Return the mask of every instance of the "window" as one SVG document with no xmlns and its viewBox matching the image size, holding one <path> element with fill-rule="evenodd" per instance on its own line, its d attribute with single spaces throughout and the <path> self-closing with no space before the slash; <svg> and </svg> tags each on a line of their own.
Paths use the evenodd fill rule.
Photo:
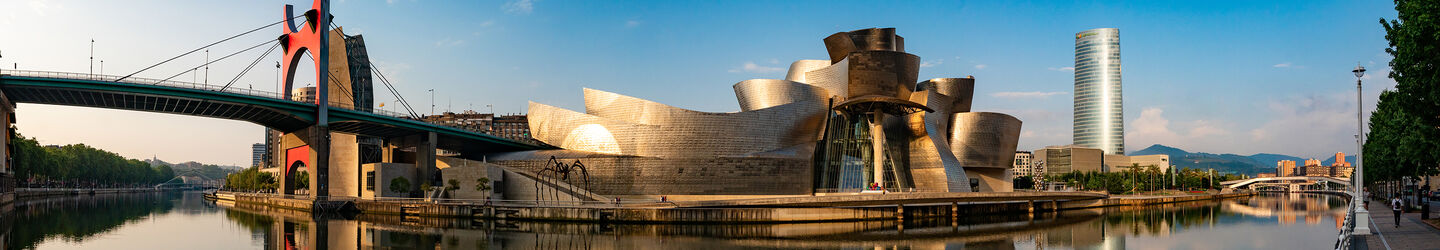
<svg viewBox="0 0 1440 250">
<path fill-rule="evenodd" d="M 375 172 L 373 171 L 369 171 L 367 172 L 366 173 L 366 180 L 365 178 L 366 186 L 366 190 L 370 190 L 371 191 L 375 190 Z"/>
</svg>

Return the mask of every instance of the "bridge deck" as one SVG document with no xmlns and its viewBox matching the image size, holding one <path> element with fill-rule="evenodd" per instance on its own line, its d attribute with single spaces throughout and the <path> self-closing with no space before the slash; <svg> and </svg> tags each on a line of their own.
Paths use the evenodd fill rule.
<svg viewBox="0 0 1440 250">
<path fill-rule="evenodd" d="M 276 93 L 155 79 L 129 78 L 123 81 L 115 81 L 120 77 L 112 76 L 58 72 L 0 70 L 0 88 L 12 102 L 118 109 L 196 116 L 245 121 L 291 133 L 314 125 L 318 106 L 314 104 L 281 99 Z M 396 114 L 382 114 L 372 110 L 357 110 L 331 105 L 330 120 L 331 131 L 388 138 L 437 132 L 438 148 L 460 152 L 466 155 L 550 148 L 530 142 L 520 142 L 477 132 L 403 118 Z"/>
</svg>

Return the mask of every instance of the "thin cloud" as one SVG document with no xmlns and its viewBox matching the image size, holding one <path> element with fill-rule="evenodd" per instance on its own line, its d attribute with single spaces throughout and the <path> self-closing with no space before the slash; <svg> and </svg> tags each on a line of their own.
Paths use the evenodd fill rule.
<svg viewBox="0 0 1440 250">
<path fill-rule="evenodd" d="M 937 66 L 941 64 L 943 64 L 944 60 L 942 59 L 937 59 L 939 60 L 931 61 L 925 61 L 920 64 L 920 67 L 925 68 Z"/>
<path fill-rule="evenodd" d="M 1272 65 L 1272 67 L 1277 68 L 1287 68 L 1304 69 L 1305 67 L 1306 66 L 1295 65 L 1290 62 L 1286 62 L 1278 64 Z"/>
<path fill-rule="evenodd" d="M 1042 92 L 1037 91 L 1033 92 L 997 92 L 990 95 L 994 97 L 1005 98 L 1047 98 L 1051 96 L 1068 94 L 1068 92 Z"/>
<path fill-rule="evenodd" d="M 466 41 L 459 39 L 446 38 L 444 39 L 436 42 L 435 46 L 440 47 L 451 47 L 461 45 Z"/>
<path fill-rule="evenodd" d="M 974 66 L 974 68 L 978 69 L 982 69 L 982 70 L 987 68 L 989 66 L 985 64 L 979 64 Z"/>
<path fill-rule="evenodd" d="M 1049 67 L 1048 70 L 1055 71 L 1074 71 L 1074 67 Z"/>
<path fill-rule="evenodd" d="M 502 8 L 505 12 L 509 14 L 520 15 L 527 15 L 533 13 L 534 7 L 534 0 L 516 0 L 503 4 Z"/>
<path fill-rule="evenodd" d="M 625 27 L 628 28 L 634 28 L 639 26 L 643 23 L 641 21 L 635 20 L 630 20 L 625 23 Z"/>
<path fill-rule="evenodd" d="M 783 71 L 784 69 L 777 67 L 770 67 L 759 65 L 753 62 L 745 62 L 741 67 L 729 70 L 729 72 L 734 73 L 746 72 L 749 73 L 774 73 Z"/>
</svg>

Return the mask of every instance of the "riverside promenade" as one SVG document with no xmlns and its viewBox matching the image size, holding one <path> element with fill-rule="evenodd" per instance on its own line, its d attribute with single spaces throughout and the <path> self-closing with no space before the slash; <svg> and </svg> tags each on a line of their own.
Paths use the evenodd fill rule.
<svg viewBox="0 0 1440 250">
<path fill-rule="evenodd" d="M 1119 206 L 1144 206 L 1158 204 L 1232 198 L 1255 195 L 1251 192 L 1216 194 L 1130 197 L 1116 198 L 1104 194 L 1085 192 L 1006 192 L 1002 193 L 925 193 L 869 195 L 838 195 L 774 198 L 698 201 L 632 202 L 618 204 L 604 201 L 576 202 L 497 201 L 453 200 L 332 198 L 326 202 L 345 202 L 351 210 L 364 214 L 428 217 L 477 218 L 564 221 L 650 223 L 771 223 L 837 221 L 886 220 L 941 217 L 955 217 L 982 214 L 1046 214 L 1067 210 Z M 222 202 L 256 205 L 307 212 L 314 211 L 316 202 L 308 197 L 265 194 L 218 192 L 212 197 Z"/>
<path fill-rule="evenodd" d="M 1416 212 L 1403 213 L 1397 228 L 1391 211 L 1384 201 L 1371 200 L 1368 208 L 1370 212 L 1372 234 L 1361 238 L 1365 244 L 1352 243 L 1352 249 L 1440 249 L 1440 230 L 1423 222 L 1420 218 L 1421 214 Z M 1433 202 L 1431 208 L 1432 219 L 1440 215 Z"/>
</svg>

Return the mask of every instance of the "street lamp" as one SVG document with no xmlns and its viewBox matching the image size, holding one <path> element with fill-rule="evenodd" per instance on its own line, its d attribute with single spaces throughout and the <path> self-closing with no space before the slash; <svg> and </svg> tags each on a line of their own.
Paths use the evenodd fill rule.
<svg viewBox="0 0 1440 250">
<path fill-rule="evenodd" d="M 1362 160 L 1364 129 L 1363 124 L 1363 107 L 1361 99 L 1362 91 L 1362 78 L 1366 70 L 1363 66 L 1357 65 L 1357 67 L 1352 71 L 1357 79 L 1357 133 L 1356 137 L 1357 145 L 1356 158 L 1354 164 L 1355 165 L 1352 182 L 1354 190 L 1352 194 L 1352 204 L 1355 208 L 1355 227 L 1352 234 L 1357 235 L 1367 235 L 1371 234 L 1369 226 L 1370 221 L 1369 212 L 1365 207 L 1363 201 L 1364 192 L 1363 185 L 1363 171 Z"/>
<path fill-rule="evenodd" d="M 429 89 L 428 91 L 430 92 L 431 96 L 430 100 L 431 104 L 430 115 L 434 115 L 434 106 L 435 108 L 434 101 L 434 89 Z"/>
</svg>

